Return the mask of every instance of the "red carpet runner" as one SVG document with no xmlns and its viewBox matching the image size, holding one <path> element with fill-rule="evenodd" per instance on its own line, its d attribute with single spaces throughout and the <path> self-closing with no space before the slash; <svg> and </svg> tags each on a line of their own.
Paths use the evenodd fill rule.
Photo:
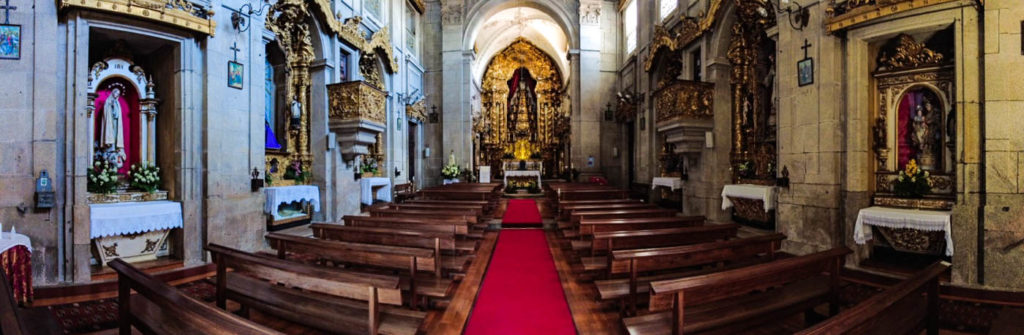
<svg viewBox="0 0 1024 335">
<path fill-rule="evenodd" d="M 536 203 L 534 199 L 510 199 L 502 221 L 502 226 L 517 226 L 521 225 L 538 226 L 542 225 L 542 219 Z"/>
<path fill-rule="evenodd" d="M 576 334 L 576 330 L 543 229 L 505 229 L 500 232 L 494 252 L 464 334 L 473 335 Z M 511 200 L 502 223 L 509 223 L 511 219 L 536 224 L 542 222 L 534 200 Z"/>
</svg>

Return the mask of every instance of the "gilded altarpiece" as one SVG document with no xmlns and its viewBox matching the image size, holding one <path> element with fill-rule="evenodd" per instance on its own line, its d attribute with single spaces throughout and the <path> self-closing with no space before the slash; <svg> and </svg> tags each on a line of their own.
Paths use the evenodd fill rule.
<svg viewBox="0 0 1024 335">
<path fill-rule="evenodd" d="M 297 123 L 290 124 L 287 131 L 277 135 L 286 137 L 284 148 L 266 152 L 266 173 L 273 182 L 272 186 L 285 186 L 295 184 L 294 179 L 285 179 L 284 175 L 289 168 L 298 162 L 304 170 L 312 167 L 312 157 L 309 144 L 309 89 L 311 84 L 309 66 L 315 57 L 311 37 L 310 27 L 306 23 L 310 19 L 308 6 L 302 0 L 287 0 L 278 2 L 271 8 L 266 21 L 266 27 L 273 32 L 286 57 L 286 79 L 285 96 L 290 101 L 299 103 L 294 108 L 302 109 Z"/>
<path fill-rule="evenodd" d="M 876 108 L 873 121 L 873 148 L 875 159 L 875 204 L 885 206 L 948 210 L 952 208 L 956 190 L 955 179 L 955 111 L 953 107 L 955 90 L 953 61 L 939 46 L 930 48 L 926 43 L 917 42 L 912 36 L 901 34 L 888 42 L 879 52 L 878 67 L 873 75 L 876 88 Z M 924 171 L 929 173 L 930 192 L 922 197 L 909 199 L 895 196 L 893 187 L 899 177 L 899 172 L 912 160 Z M 941 31 L 932 40 L 944 38 Z"/>
<path fill-rule="evenodd" d="M 775 56 L 775 42 L 766 35 L 765 30 L 775 25 L 774 10 L 770 3 L 757 0 L 736 1 L 736 21 L 731 28 L 732 35 L 726 56 L 732 65 L 730 78 L 732 101 L 732 142 L 731 160 L 733 164 L 734 179 L 738 183 L 749 183 L 770 185 L 775 183 L 777 164 L 777 125 L 774 80 Z"/>
<path fill-rule="evenodd" d="M 482 106 L 481 115 L 474 117 L 474 131 L 477 135 L 476 155 L 477 165 L 490 165 L 495 174 L 502 169 L 502 161 L 506 159 L 540 159 L 544 165 L 543 171 L 551 173 L 563 170 L 570 130 L 567 104 L 562 104 L 566 95 L 562 76 L 553 59 L 527 40 L 520 38 L 510 44 L 506 49 L 494 56 L 487 68 L 483 79 Z"/>
</svg>

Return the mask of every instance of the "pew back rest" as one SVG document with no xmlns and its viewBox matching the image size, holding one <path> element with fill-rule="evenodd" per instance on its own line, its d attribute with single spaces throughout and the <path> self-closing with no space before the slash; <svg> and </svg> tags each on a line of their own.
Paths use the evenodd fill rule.
<svg viewBox="0 0 1024 335">
<path fill-rule="evenodd" d="M 638 272 L 643 272 L 676 269 L 687 267 L 753 258 L 762 255 L 772 259 L 785 235 L 776 233 L 768 235 L 761 235 L 753 237 L 680 246 L 612 251 L 610 273 L 615 274 L 630 273 L 634 266 Z"/>
<path fill-rule="evenodd" d="M 311 225 L 314 236 L 320 239 L 359 243 L 405 246 L 409 247 L 451 249 L 455 247 L 455 235 L 436 232 L 413 231 L 407 230 L 370 227 L 356 227 L 333 224 L 316 223 Z"/>
<path fill-rule="evenodd" d="M 207 334 L 281 334 L 273 330 L 256 324 L 223 310 L 219 309 L 186 296 L 172 287 L 144 273 L 120 259 L 116 259 L 108 265 L 118 273 L 119 296 L 118 297 L 122 331 L 135 325 L 139 328 L 149 331 L 165 328 L 155 324 L 148 324 L 147 318 L 137 314 L 130 301 L 132 289 L 137 292 L 139 296 L 159 307 L 162 314 L 174 315 L 189 322 L 189 327 L 201 329 Z"/>
<path fill-rule="evenodd" d="M 838 271 L 842 266 L 846 255 L 853 252 L 847 248 L 843 247 L 803 256 L 784 259 L 762 264 L 698 276 L 669 280 L 651 282 L 650 311 L 660 311 L 672 308 L 674 299 L 678 295 L 685 297 L 685 306 L 707 303 L 749 293 L 753 291 L 765 289 L 804 279 L 828 271 L 835 285 L 838 285 Z"/>
<path fill-rule="evenodd" d="M 918 334 L 922 328 L 930 328 L 928 333 L 937 332 L 938 300 L 938 277 L 950 267 L 938 261 L 903 281 L 812 327 L 796 333 L 800 335 L 850 334 Z"/>
<path fill-rule="evenodd" d="M 303 264 L 249 253 L 210 243 L 207 247 L 218 266 L 218 287 L 223 268 L 227 267 L 244 274 L 261 279 L 282 284 L 289 287 L 362 301 L 372 301 L 376 291 L 376 298 L 380 303 L 400 306 L 402 303 L 398 277 L 361 273 Z"/>
</svg>

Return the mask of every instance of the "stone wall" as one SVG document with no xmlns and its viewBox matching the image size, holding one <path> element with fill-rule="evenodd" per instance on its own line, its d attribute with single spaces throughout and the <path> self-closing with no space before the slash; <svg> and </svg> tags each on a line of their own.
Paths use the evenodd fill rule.
<svg viewBox="0 0 1024 335">
<path fill-rule="evenodd" d="M 984 84 L 984 157 L 986 202 L 984 209 L 984 237 L 983 256 L 984 262 L 983 285 L 993 287 L 1024 289 L 1024 248 L 1017 243 L 1024 238 L 1024 154 L 1024 121 L 1019 115 L 1024 108 L 1024 93 L 1017 84 L 1024 75 L 1024 60 L 1021 43 L 1021 26 L 1024 21 L 1024 6 L 1019 1 L 1007 0 L 991 0 L 985 2 L 983 23 L 984 73 L 980 74 Z"/>
</svg>

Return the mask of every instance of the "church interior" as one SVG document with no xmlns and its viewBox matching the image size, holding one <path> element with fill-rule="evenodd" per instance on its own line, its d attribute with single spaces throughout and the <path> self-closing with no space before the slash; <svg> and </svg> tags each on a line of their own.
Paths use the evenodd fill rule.
<svg viewBox="0 0 1024 335">
<path fill-rule="evenodd" d="M 0 334 L 930 334 L 1023 334 L 1024 324 L 1024 90 L 1024 1 L 1010 0 L 0 0 L 0 279 Z"/>
</svg>

